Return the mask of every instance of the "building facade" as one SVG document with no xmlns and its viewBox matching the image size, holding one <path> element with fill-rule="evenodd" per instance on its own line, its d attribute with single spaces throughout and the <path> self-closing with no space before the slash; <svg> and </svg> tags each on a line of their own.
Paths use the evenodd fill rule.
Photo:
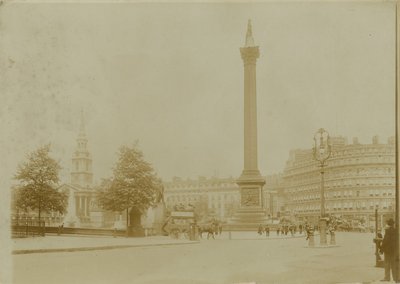
<svg viewBox="0 0 400 284">
<path fill-rule="evenodd" d="M 282 178 L 282 174 L 275 174 L 273 175 L 266 176 L 266 182 L 264 188 L 263 195 L 265 199 L 264 202 L 264 206 L 267 214 L 269 218 L 279 219 L 286 211 L 285 203 L 286 201 L 283 182 Z"/>
<path fill-rule="evenodd" d="M 240 188 L 233 177 L 225 178 L 221 178 L 213 177 L 209 178 L 203 177 L 198 177 L 198 179 L 185 179 L 178 177 L 174 177 L 172 181 L 164 182 L 164 199 L 168 210 L 172 211 L 181 206 L 197 208 L 202 214 L 210 217 L 214 217 L 222 221 L 227 221 L 233 216 L 240 207 L 241 201 Z M 270 217 L 279 217 L 280 213 L 284 208 L 282 194 L 283 188 L 281 175 L 273 175 L 265 177 L 266 183 L 263 188 L 263 201 L 266 214 Z"/>
<path fill-rule="evenodd" d="M 367 225 L 374 219 L 375 208 L 382 214 L 392 214 L 395 209 L 395 142 L 394 137 L 389 138 L 387 143 L 379 143 L 379 138 L 374 136 L 371 144 L 360 144 L 355 137 L 352 144 L 348 144 L 346 139 L 342 137 L 331 137 L 331 156 L 328 160 L 324 171 L 325 207 L 326 213 L 350 220 L 359 220 Z M 321 177 L 319 162 L 314 161 L 311 148 L 306 150 L 292 150 L 283 173 L 284 193 L 286 200 L 286 211 L 300 220 L 316 220 L 320 217 Z"/>
<path fill-rule="evenodd" d="M 239 188 L 234 178 L 213 178 L 200 177 L 196 180 L 190 179 L 183 179 L 175 176 L 170 182 L 164 182 L 164 199 L 168 210 L 172 211 L 180 206 L 197 208 L 201 215 L 206 215 L 215 217 L 221 220 L 225 220 L 234 214 L 238 208 L 240 203 L 240 195 Z"/>
</svg>

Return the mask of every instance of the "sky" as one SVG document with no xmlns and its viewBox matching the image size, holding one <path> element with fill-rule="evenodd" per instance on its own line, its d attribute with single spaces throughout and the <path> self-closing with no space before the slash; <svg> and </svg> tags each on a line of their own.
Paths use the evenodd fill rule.
<svg viewBox="0 0 400 284">
<path fill-rule="evenodd" d="M 84 111 L 89 149 L 93 157 L 93 169 L 95 181 L 110 176 L 119 146 L 132 144 L 137 141 L 147 160 L 151 162 L 160 177 L 167 181 L 173 177 L 194 178 L 200 176 L 239 177 L 243 168 L 243 65 L 239 50 L 244 44 L 248 18 L 252 20 L 254 41 L 261 51 L 257 64 L 258 150 L 259 168 L 263 176 L 282 172 L 291 149 L 312 148 L 314 133 L 322 126 L 333 136 L 358 137 L 361 143 L 370 144 L 373 135 L 379 135 L 381 142 L 386 143 L 388 137 L 394 135 L 395 48 L 395 3 L 296 2 L 238 3 L 145 4 L 141 3 L 32 4 L 11 2 L 0 7 L 0 100 L 2 173 L 4 181 L 11 184 L 17 165 L 26 159 L 26 154 L 44 144 L 51 143 L 53 157 L 60 161 L 62 182 L 69 182 L 71 159 L 79 129 L 80 111 Z"/>
</svg>

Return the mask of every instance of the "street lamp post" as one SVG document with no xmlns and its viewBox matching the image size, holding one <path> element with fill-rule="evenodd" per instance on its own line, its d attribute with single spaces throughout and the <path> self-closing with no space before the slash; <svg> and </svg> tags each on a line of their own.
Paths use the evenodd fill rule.
<svg viewBox="0 0 400 284">
<path fill-rule="evenodd" d="M 314 142 L 313 155 L 314 159 L 320 163 L 321 183 L 321 214 L 319 223 L 320 239 L 320 245 L 327 245 L 326 229 L 327 225 L 325 215 L 325 204 L 324 181 L 324 167 L 326 166 L 326 162 L 329 158 L 331 154 L 331 148 L 329 134 L 325 129 L 321 128 L 314 134 Z"/>
</svg>

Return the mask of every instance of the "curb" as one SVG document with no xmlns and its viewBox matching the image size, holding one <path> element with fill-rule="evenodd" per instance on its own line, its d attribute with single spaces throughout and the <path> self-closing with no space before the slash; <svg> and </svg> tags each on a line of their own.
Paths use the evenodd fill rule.
<svg viewBox="0 0 400 284">
<path fill-rule="evenodd" d="M 276 237 L 269 237 L 261 238 L 263 237 L 257 238 L 236 238 L 232 237 L 231 239 L 222 239 L 224 240 L 228 240 L 232 241 L 239 240 L 248 241 L 252 240 L 257 241 L 274 240 L 286 240 L 295 239 L 304 238 L 307 236 L 298 235 L 300 236 Z M 216 240 L 218 240 L 217 238 Z M 220 240 L 222 240 L 221 238 Z"/>
<path fill-rule="evenodd" d="M 197 244 L 200 242 L 196 241 L 192 241 L 194 242 L 180 243 L 171 243 L 151 244 L 147 244 L 125 245 L 104 246 L 92 247 L 85 247 L 65 248 L 43 249 L 13 250 L 12 253 L 13 255 L 24 254 L 43 253 L 66 252 L 88 251 L 99 250 L 107 250 L 123 248 L 145 247 L 160 246 L 188 245 Z"/>
<path fill-rule="evenodd" d="M 324 246 L 318 245 L 314 245 L 316 246 L 306 246 L 303 248 L 318 249 L 323 249 L 332 248 L 341 247 L 338 245 L 328 245 Z"/>
</svg>

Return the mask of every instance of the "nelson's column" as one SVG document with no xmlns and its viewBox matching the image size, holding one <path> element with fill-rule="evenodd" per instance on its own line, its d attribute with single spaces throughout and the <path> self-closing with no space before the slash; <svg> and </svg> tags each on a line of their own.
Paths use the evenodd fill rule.
<svg viewBox="0 0 400 284">
<path fill-rule="evenodd" d="M 251 21 L 249 19 L 247 29 L 245 46 L 240 49 L 241 57 L 244 64 L 244 168 L 241 175 L 237 181 L 240 188 L 240 193 L 241 199 L 240 204 L 240 208 L 230 221 L 229 223 L 238 229 L 253 229 L 259 225 L 267 222 L 263 201 L 263 186 L 266 180 L 261 175 L 258 168 L 257 151 L 257 116 L 256 93 L 256 62 L 259 56 L 259 47 L 255 46 L 252 31 Z"/>
</svg>

